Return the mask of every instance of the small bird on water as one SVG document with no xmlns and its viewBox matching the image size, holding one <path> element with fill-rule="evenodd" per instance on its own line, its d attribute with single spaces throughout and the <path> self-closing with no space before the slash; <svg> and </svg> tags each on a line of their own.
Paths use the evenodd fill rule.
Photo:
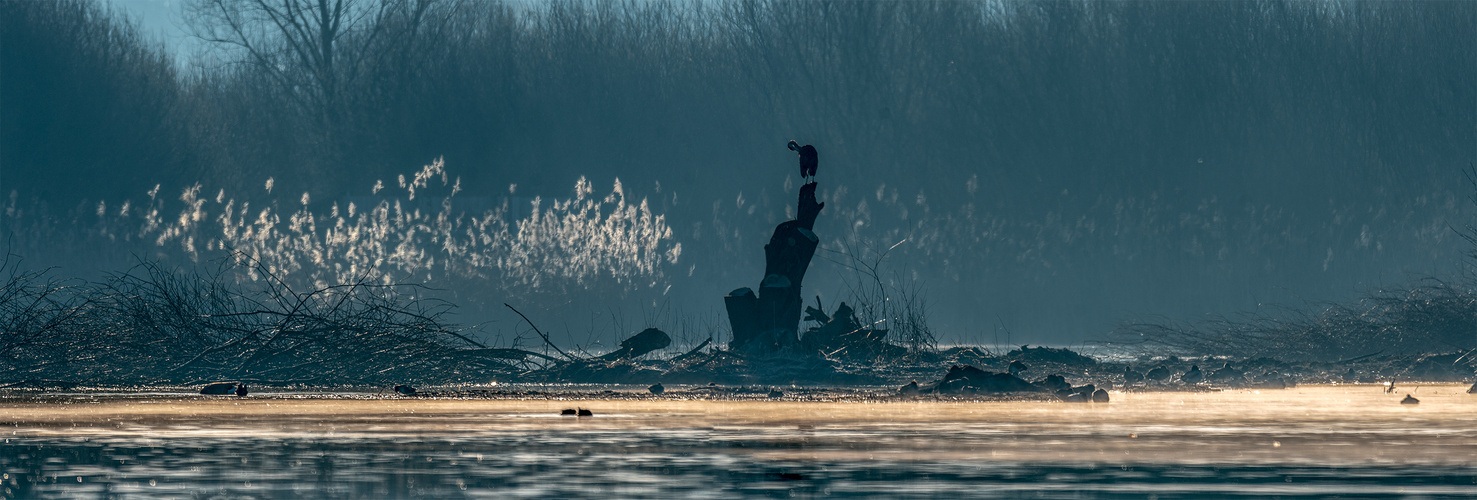
<svg viewBox="0 0 1477 500">
<path fill-rule="evenodd" d="M 802 179 L 809 180 L 816 175 L 818 164 L 818 157 L 816 149 L 811 145 L 800 146 L 796 141 L 792 140 L 788 142 L 788 149 L 798 152 Z"/>
<path fill-rule="evenodd" d="M 1204 375 L 1197 365 L 1192 365 L 1191 369 L 1183 374 L 1180 378 L 1183 383 L 1192 384 L 1197 384 L 1204 381 Z"/>
<path fill-rule="evenodd" d="M 1144 379 L 1144 375 L 1134 370 L 1130 367 L 1125 367 L 1124 380 L 1125 385 L 1129 385 L 1141 383 Z"/>
<path fill-rule="evenodd" d="M 915 379 L 908 384 L 903 386 L 899 389 L 899 393 L 903 395 L 914 396 L 918 395 L 920 393 L 920 389 L 919 385 Z"/>
<path fill-rule="evenodd" d="M 235 394 L 239 397 L 245 397 L 248 393 L 247 387 L 244 383 L 238 385 L 235 390 Z"/>
<path fill-rule="evenodd" d="M 1420 401 L 1408 393 L 1405 398 L 1401 402 L 1401 404 L 1406 404 L 1410 405 L 1419 404 Z"/>
</svg>

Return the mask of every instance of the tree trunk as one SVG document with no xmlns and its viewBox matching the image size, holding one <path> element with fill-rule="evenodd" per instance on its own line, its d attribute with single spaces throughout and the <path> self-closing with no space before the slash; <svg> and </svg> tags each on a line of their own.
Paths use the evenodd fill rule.
<svg viewBox="0 0 1477 500">
<path fill-rule="evenodd" d="M 802 186 L 799 193 L 797 219 L 779 223 L 765 248 L 766 268 L 757 296 L 747 287 L 736 290 L 724 299 L 734 335 L 729 348 L 759 354 L 767 354 L 798 344 L 798 328 L 802 310 L 801 284 L 818 244 L 818 238 L 811 229 L 824 204 L 818 203 L 815 195 L 816 183 L 812 182 Z"/>
</svg>

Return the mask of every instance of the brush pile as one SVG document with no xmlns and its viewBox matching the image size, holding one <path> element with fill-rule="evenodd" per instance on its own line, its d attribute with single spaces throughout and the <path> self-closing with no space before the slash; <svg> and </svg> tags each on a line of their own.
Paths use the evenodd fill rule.
<svg viewBox="0 0 1477 500">
<path fill-rule="evenodd" d="M 148 261 L 94 283 L 51 278 L 47 273 L 20 271 L 15 262 L 4 262 L 0 294 L 0 381 L 7 385 L 187 384 L 224 379 L 266 384 L 377 384 L 399 380 L 444 381 L 493 378 L 518 372 L 537 354 L 519 350 L 488 348 L 450 328 L 442 319 L 451 307 L 441 302 L 417 298 L 415 287 L 377 284 L 366 280 L 298 291 L 262 265 L 250 268 L 255 282 L 238 283 L 225 263 L 214 272 L 172 270 Z"/>
<path fill-rule="evenodd" d="M 1477 286 L 1427 279 L 1408 288 L 1377 291 L 1351 304 L 1326 304 L 1304 309 L 1290 309 L 1238 318 L 1219 318 L 1195 324 L 1179 324 L 1168 322 L 1141 322 L 1124 325 L 1113 336 L 1115 344 L 1133 348 L 1143 354 L 1209 355 L 1248 358 L 1273 357 L 1285 359 L 1336 360 L 1375 354 L 1410 355 L 1477 348 Z"/>
</svg>

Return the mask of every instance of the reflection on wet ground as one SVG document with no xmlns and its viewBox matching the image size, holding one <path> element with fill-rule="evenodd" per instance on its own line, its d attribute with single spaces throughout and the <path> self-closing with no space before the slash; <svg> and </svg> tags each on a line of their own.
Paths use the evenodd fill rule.
<svg viewBox="0 0 1477 500">
<path fill-rule="evenodd" d="M 1101 498 L 1241 496 L 1252 497 L 1470 497 L 1477 494 L 1477 397 L 1453 385 L 1416 388 L 1419 405 L 1399 405 L 1404 394 L 1385 394 L 1376 386 L 1314 386 L 1285 390 L 1206 393 L 1114 393 L 1113 403 L 889 401 L 812 403 L 795 401 L 350 399 L 270 393 L 245 399 L 165 394 L 83 394 L 0 398 L 0 479 L 5 497 L 480 497 L 729 498 L 842 496 L 904 498 L 969 497 Z M 594 417 L 561 417 L 558 410 L 578 406 L 595 410 Z"/>
</svg>

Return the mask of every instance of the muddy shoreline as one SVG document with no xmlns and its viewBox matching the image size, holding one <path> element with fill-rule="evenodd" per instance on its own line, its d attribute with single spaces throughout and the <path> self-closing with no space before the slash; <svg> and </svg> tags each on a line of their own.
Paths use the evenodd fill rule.
<svg viewBox="0 0 1477 500">
<path fill-rule="evenodd" d="M 1284 361 L 1271 358 L 1243 359 L 1208 357 L 1144 356 L 1132 361 L 1107 361 L 1060 348 L 1025 347 L 997 355 L 978 348 L 952 348 L 929 356 L 869 363 L 805 356 L 746 358 L 718 349 L 676 362 L 660 359 L 573 363 L 551 370 L 526 373 L 512 380 L 469 380 L 448 384 L 445 374 L 399 385 L 405 394 L 389 386 L 358 384 L 285 384 L 254 380 L 231 381 L 248 385 L 252 397 L 533 399 L 724 400 L 860 401 L 906 399 L 953 401 L 990 400 L 1056 400 L 1087 386 L 1112 392 L 1208 392 L 1243 389 L 1280 389 L 1308 385 L 1379 385 L 1394 393 L 1427 384 L 1472 384 L 1477 378 L 1477 350 L 1411 355 L 1372 355 L 1343 361 Z M 126 386 L 35 380 L 0 383 L 0 400 L 46 398 L 48 394 L 130 394 L 195 395 L 209 381 Z M 1016 386 L 956 380 L 963 371 L 1015 381 Z"/>
</svg>

